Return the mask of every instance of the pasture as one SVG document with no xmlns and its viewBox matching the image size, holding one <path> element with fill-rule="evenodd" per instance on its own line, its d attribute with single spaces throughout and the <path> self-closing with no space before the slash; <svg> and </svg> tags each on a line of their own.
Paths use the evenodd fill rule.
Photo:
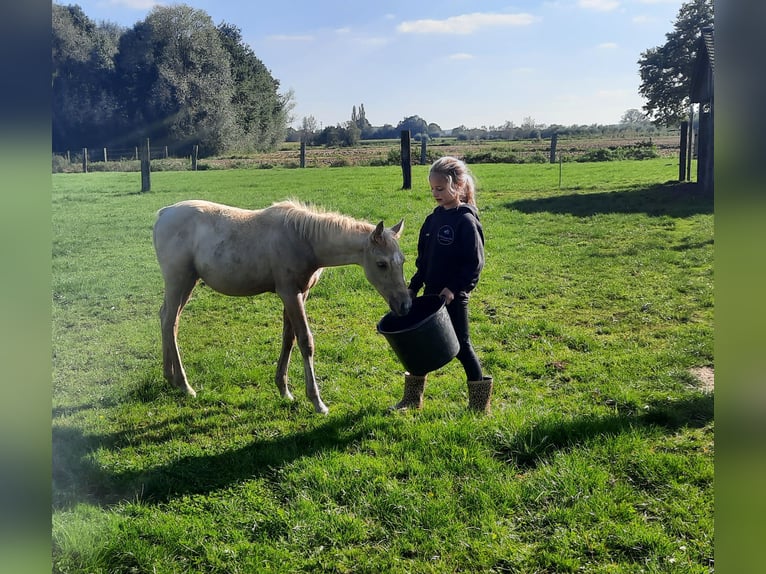
<svg viewBox="0 0 766 574">
<path fill-rule="evenodd" d="M 357 267 L 328 268 L 305 306 L 316 343 L 316 375 L 329 415 L 317 415 L 304 395 L 301 362 L 296 349 L 289 371 L 295 402 L 282 401 L 273 379 L 281 340 L 281 301 L 273 294 L 231 299 L 198 285 L 180 320 L 179 344 L 195 399 L 183 395 L 163 380 L 158 312 L 164 289 L 150 238 L 156 212 L 160 207 L 194 197 L 254 209 L 291 197 L 375 223 L 406 221 L 401 242 L 407 279 L 413 272 L 418 227 L 433 207 L 425 167 L 413 167 L 413 191 L 401 191 L 401 170 L 395 166 L 152 173 L 152 192 L 142 195 L 137 173 L 53 174 L 53 516 L 53 570 L 60 573 L 410 572 L 645 572 L 700 573 L 713 571 L 713 391 L 694 374 L 713 367 L 713 200 L 691 184 L 676 185 L 677 162 L 663 159 L 565 165 L 562 189 L 558 189 L 559 165 L 476 165 L 478 202 L 486 238 L 487 265 L 471 301 L 472 338 L 486 372 L 495 378 L 495 393 L 489 418 L 468 413 L 465 376 L 455 360 L 429 377 L 423 411 L 387 415 L 386 408 L 401 397 L 402 369 L 375 325 L 388 308 Z"/>
</svg>

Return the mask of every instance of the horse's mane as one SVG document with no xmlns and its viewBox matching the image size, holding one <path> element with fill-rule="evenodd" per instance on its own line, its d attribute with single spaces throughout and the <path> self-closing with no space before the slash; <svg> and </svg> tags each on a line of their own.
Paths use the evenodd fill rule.
<svg viewBox="0 0 766 574">
<path fill-rule="evenodd" d="M 357 220 L 351 217 L 336 212 L 326 211 L 319 207 L 307 204 L 297 200 L 286 200 L 272 204 L 270 208 L 282 211 L 285 222 L 293 225 L 297 232 L 304 237 L 314 237 L 321 236 L 324 232 L 351 231 L 371 232 L 374 226 L 367 222 Z"/>
</svg>

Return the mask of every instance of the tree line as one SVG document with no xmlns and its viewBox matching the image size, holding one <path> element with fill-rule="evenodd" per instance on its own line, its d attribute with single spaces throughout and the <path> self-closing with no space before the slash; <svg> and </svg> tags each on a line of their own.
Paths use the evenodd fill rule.
<svg viewBox="0 0 766 574">
<path fill-rule="evenodd" d="M 225 22 L 216 26 L 206 12 L 184 5 L 158 6 L 130 29 L 107 22 L 94 23 L 78 6 L 52 4 L 52 145 L 54 150 L 75 149 L 86 147 L 129 147 L 149 139 L 153 145 L 168 146 L 171 152 L 188 154 L 191 145 L 199 145 L 199 155 L 206 156 L 233 149 L 245 151 L 265 150 L 284 140 L 293 104 L 291 93 L 280 93 L 280 84 L 243 40 L 239 28 Z"/>
<path fill-rule="evenodd" d="M 301 129 L 288 128 L 286 141 L 303 141 L 310 145 L 339 146 L 354 146 L 361 140 L 398 139 L 402 131 L 409 131 L 414 141 L 431 140 L 443 137 L 452 137 L 460 141 L 549 139 L 553 134 L 578 137 L 617 136 L 645 136 L 660 135 L 668 132 L 665 127 L 653 124 L 646 115 L 637 109 L 628 109 L 617 124 L 607 125 L 598 124 L 580 125 L 542 124 L 527 116 L 519 125 L 509 120 L 498 126 L 484 126 L 472 128 L 461 125 L 446 129 L 435 123 L 430 123 L 417 115 L 405 117 L 397 125 L 387 124 L 380 126 L 367 125 L 363 127 L 353 120 L 355 108 L 352 112 L 352 120 L 333 126 L 318 128 L 315 119 L 311 117 L 304 118 Z"/>
<path fill-rule="evenodd" d="M 468 127 L 461 125 L 445 129 L 416 115 L 405 117 L 398 124 L 370 125 L 363 104 L 353 106 L 350 120 L 320 129 L 312 116 L 304 117 L 300 129 L 290 128 L 293 92 L 280 93 L 280 84 L 243 40 L 239 28 L 228 23 L 214 24 L 206 12 L 184 5 L 156 6 L 146 18 L 127 29 L 108 22 L 95 23 L 76 5 L 52 5 L 52 96 L 52 142 L 54 151 L 87 147 L 132 147 L 150 138 L 152 145 L 167 146 L 173 155 L 186 155 L 194 144 L 202 157 L 229 151 L 265 151 L 286 140 L 326 146 L 354 146 L 362 139 L 393 139 L 408 129 L 416 141 L 449 135 L 462 140 L 493 139 L 541 139 L 554 135 L 613 135 L 626 132 L 649 135 L 677 126 L 688 116 L 690 83 L 696 38 L 703 27 L 713 25 L 713 0 L 691 0 L 681 6 L 672 32 L 666 34 L 666 44 L 644 51 L 638 61 L 641 82 L 638 92 L 647 99 L 642 111 L 627 110 L 618 125 L 544 125 L 527 116 L 519 126 L 507 121 L 499 126 Z"/>
</svg>

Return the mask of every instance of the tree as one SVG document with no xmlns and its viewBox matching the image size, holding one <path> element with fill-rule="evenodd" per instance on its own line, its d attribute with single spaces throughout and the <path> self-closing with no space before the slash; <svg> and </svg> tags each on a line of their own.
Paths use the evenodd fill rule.
<svg viewBox="0 0 766 574">
<path fill-rule="evenodd" d="M 167 7 L 156 6 L 143 22 L 139 22 L 121 37 L 119 54 L 116 59 L 116 70 L 122 84 L 121 91 L 124 105 L 123 130 L 128 144 L 148 137 L 158 144 L 186 152 L 192 144 L 199 144 L 201 155 L 220 153 L 233 141 L 236 134 L 235 121 L 237 114 L 232 103 L 234 93 L 229 54 L 223 47 L 219 34 L 210 17 L 203 11 L 184 5 L 175 5 Z"/>
<path fill-rule="evenodd" d="M 441 136 L 442 132 L 441 128 L 438 124 L 434 123 L 429 123 L 427 127 L 427 135 L 431 138 L 435 138 Z"/>
<path fill-rule="evenodd" d="M 352 121 L 348 121 L 343 132 L 343 144 L 349 146 L 354 146 L 358 144 L 361 134 L 361 130 L 357 124 Z"/>
<path fill-rule="evenodd" d="M 119 109 L 119 102 L 112 88 L 114 77 L 113 57 L 117 50 L 119 36 L 123 30 L 113 24 L 97 25 L 86 16 L 79 6 L 65 6 L 52 4 L 52 80 L 52 143 L 54 149 L 60 150 L 106 144 L 114 130 L 114 125 Z"/>
<path fill-rule="evenodd" d="M 647 100 L 643 108 L 657 125 L 676 126 L 688 115 L 690 82 L 696 42 L 702 28 L 713 25 L 714 15 L 713 0 L 692 0 L 681 6 L 676 19 L 673 32 L 666 34 L 666 44 L 643 51 L 638 61 L 641 80 L 638 92 Z"/>
<path fill-rule="evenodd" d="M 313 115 L 302 118 L 301 131 L 300 140 L 308 144 L 312 143 L 314 135 L 317 130 L 317 122 Z"/>
<path fill-rule="evenodd" d="M 398 125 L 396 129 L 398 133 L 405 130 L 409 130 L 413 137 L 419 135 L 428 133 L 428 123 L 418 115 L 414 115 L 403 119 Z"/>
<path fill-rule="evenodd" d="M 633 108 L 626 111 L 621 118 L 620 124 L 627 125 L 638 125 L 645 124 L 648 120 L 646 115 L 638 109 Z"/>
<path fill-rule="evenodd" d="M 217 28 L 220 39 L 230 58 L 230 68 L 233 84 L 232 102 L 236 125 L 239 131 L 236 137 L 239 147 L 246 149 L 264 150 L 272 147 L 284 138 L 287 122 L 287 99 L 279 94 L 279 81 L 274 79 L 263 63 L 243 41 L 240 28 L 223 22 Z"/>
</svg>

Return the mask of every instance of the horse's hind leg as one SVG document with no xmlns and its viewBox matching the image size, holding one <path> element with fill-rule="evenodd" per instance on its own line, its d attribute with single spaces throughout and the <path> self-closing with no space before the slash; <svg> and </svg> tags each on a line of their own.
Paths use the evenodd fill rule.
<svg viewBox="0 0 766 574">
<path fill-rule="evenodd" d="M 282 345 L 277 367 L 275 382 L 282 398 L 292 401 L 294 398 L 288 387 L 288 378 L 287 373 L 292 350 L 295 342 L 295 334 L 291 323 L 287 315 L 286 311 L 283 311 L 283 322 Z"/>
<path fill-rule="evenodd" d="M 160 310 L 164 376 L 168 382 L 181 389 L 188 395 L 196 396 L 196 392 L 189 384 L 181 360 L 177 339 L 179 319 L 184 306 L 188 301 L 197 279 L 193 276 L 188 276 L 177 282 L 166 282 L 165 298 Z"/>
</svg>

